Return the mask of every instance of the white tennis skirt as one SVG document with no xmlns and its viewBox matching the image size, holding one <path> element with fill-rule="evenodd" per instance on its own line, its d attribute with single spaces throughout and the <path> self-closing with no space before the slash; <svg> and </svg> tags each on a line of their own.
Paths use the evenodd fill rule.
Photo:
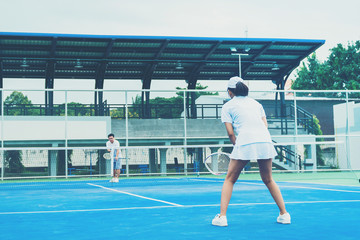
<svg viewBox="0 0 360 240">
<path fill-rule="evenodd" d="M 239 146 L 235 145 L 232 152 L 230 156 L 231 159 L 240 160 L 249 160 L 268 159 L 273 158 L 278 155 L 272 143 L 264 142 L 261 143 L 255 143 Z"/>
</svg>

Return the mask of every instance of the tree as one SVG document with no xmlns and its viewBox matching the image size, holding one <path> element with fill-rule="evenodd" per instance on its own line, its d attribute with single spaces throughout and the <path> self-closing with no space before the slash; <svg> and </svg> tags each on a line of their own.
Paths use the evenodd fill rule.
<svg viewBox="0 0 360 240">
<path fill-rule="evenodd" d="M 355 43 L 349 43 L 347 47 L 345 47 L 341 44 L 339 44 L 335 47 L 331 49 L 331 52 L 327 60 L 322 63 L 317 59 L 316 54 L 313 54 L 307 58 L 308 62 L 307 64 L 303 63 L 302 67 L 297 72 L 297 76 L 292 85 L 292 89 L 307 90 L 360 90 L 360 41 L 356 41 Z M 355 97 L 356 95 L 352 94 L 351 96 Z M 334 94 L 335 96 L 339 96 L 338 94 Z"/>
<path fill-rule="evenodd" d="M 149 103 L 151 107 L 151 116 L 154 118 L 180 118 L 183 110 L 183 98 L 179 96 L 175 97 L 171 97 L 169 98 L 161 97 L 157 97 L 153 99 L 150 99 Z M 142 110 L 141 102 L 141 98 L 138 94 L 133 101 L 133 109 L 129 109 L 129 115 L 132 116 L 141 116 L 141 108 Z"/>
<path fill-rule="evenodd" d="M 162 97 L 157 97 L 153 99 L 150 99 L 149 103 L 151 107 L 151 116 L 154 118 L 180 118 L 183 111 L 184 111 L 183 106 L 184 96 L 182 90 L 187 90 L 184 88 L 176 87 L 177 90 L 180 90 L 175 94 L 178 96 L 168 98 Z M 141 102 L 141 98 L 138 94 L 133 101 L 133 108 L 129 109 L 129 115 L 134 116 L 141 116 L 141 108 L 142 110 Z M 194 92 L 194 101 L 202 95 L 219 95 L 219 92 Z M 204 90 L 209 86 L 202 86 L 199 82 L 194 89 L 199 90 Z M 112 110 L 112 116 L 116 116 L 117 113 L 123 112 L 119 109 L 120 110 Z"/>
<path fill-rule="evenodd" d="M 219 95 L 219 93 L 217 92 L 212 92 L 202 91 L 198 91 L 200 92 L 196 92 L 194 93 L 195 97 L 194 100 L 195 100 L 201 96 L 204 95 Z M 199 83 L 197 83 L 195 89 L 196 90 L 204 90 L 208 88 L 208 86 L 203 86 Z M 181 92 L 177 92 L 176 94 L 181 97 L 183 97 L 183 93 Z M 186 88 L 184 88 L 176 87 L 177 90 L 186 90 Z"/>
<path fill-rule="evenodd" d="M 68 116 L 90 116 L 94 115 L 94 110 L 89 106 L 85 104 L 74 102 L 69 102 L 67 105 L 68 112 Z M 61 115 L 65 115 L 65 104 L 61 104 L 60 106 L 61 110 Z"/>
<path fill-rule="evenodd" d="M 19 173 L 23 172 L 25 168 L 23 164 L 22 163 L 22 151 L 16 150 L 11 150 L 9 151 L 5 151 L 5 168 L 7 168 L 10 174 L 11 173 Z"/>
<path fill-rule="evenodd" d="M 32 103 L 30 99 L 21 92 L 17 91 L 13 91 L 5 100 L 4 103 L 5 113 L 8 115 L 38 115 L 40 110 L 32 108 Z"/>
</svg>

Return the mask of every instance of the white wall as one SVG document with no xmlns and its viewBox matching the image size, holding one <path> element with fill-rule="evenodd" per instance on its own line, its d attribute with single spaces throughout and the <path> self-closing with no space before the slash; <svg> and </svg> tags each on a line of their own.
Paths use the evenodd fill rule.
<svg viewBox="0 0 360 240">
<path fill-rule="evenodd" d="M 67 137 L 69 140 L 84 139 L 102 139 L 107 137 L 107 135 L 111 130 L 111 117 L 68 117 L 67 126 L 65 122 L 65 117 L 47 116 L 9 116 L 4 118 L 4 122 L 0 122 L 0 128 L 4 131 L 2 135 L 0 130 L 0 136 L 3 136 L 5 141 L 10 140 L 64 140 L 66 136 L 66 132 L 65 130 L 67 127 Z M 1 124 L 5 125 L 2 128 Z"/>
<path fill-rule="evenodd" d="M 360 104 L 356 104 L 353 102 L 348 102 L 348 112 L 349 122 L 348 120 L 349 128 L 349 137 L 344 137 L 347 132 L 347 108 L 346 103 L 334 105 L 334 122 L 335 136 L 337 134 L 336 141 L 342 141 L 345 143 L 341 146 L 340 144 L 337 150 L 337 154 L 340 168 L 345 168 L 360 169 L 360 137 L 354 135 L 360 135 Z M 348 143 L 348 146 L 345 145 Z"/>
</svg>

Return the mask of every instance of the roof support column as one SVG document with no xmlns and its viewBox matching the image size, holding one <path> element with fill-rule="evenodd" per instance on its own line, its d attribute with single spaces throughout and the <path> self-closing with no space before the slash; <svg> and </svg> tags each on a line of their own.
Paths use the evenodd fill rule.
<svg viewBox="0 0 360 240">
<path fill-rule="evenodd" d="M 49 58 L 50 57 L 49 61 L 47 61 L 45 79 L 45 89 L 53 89 L 54 87 L 55 66 L 56 63 L 54 59 L 55 57 L 55 53 L 57 42 L 57 37 L 53 37 L 51 47 L 50 54 Z M 54 115 L 54 106 L 53 102 L 54 96 L 54 92 L 52 91 L 45 91 L 45 107 L 46 115 Z"/>
<path fill-rule="evenodd" d="M 210 57 L 218 48 L 221 45 L 222 41 L 216 41 L 212 46 L 209 52 L 204 56 L 203 61 L 195 66 L 192 70 L 188 76 L 187 81 L 188 85 L 188 89 L 192 89 L 192 90 L 196 89 L 197 79 L 201 71 L 205 66 L 206 65 L 205 63 Z M 196 98 L 196 92 L 190 92 L 192 93 L 187 93 L 186 98 L 186 107 L 187 115 L 191 118 L 197 118 L 197 111 L 195 102 Z M 190 113 L 189 110 L 189 101 L 191 106 L 190 109 Z M 191 102 L 190 99 L 190 95 L 191 97 Z"/>
<path fill-rule="evenodd" d="M 143 119 L 144 118 L 151 118 L 150 101 L 150 92 L 148 91 L 142 91 L 141 100 L 141 111 Z M 149 78 L 144 78 L 142 81 L 142 89 L 150 89 L 151 81 L 151 79 Z"/>
<path fill-rule="evenodd" d="M 155 70 L 157 66 L 157 61 L 167 46 L 170 40 L 166 39 L 167 40 L 164 40 L 154 58 L 154 62 L 150 63 L 146 68 L 143 73 L 142 80 L 142 89 L 150 89 L 151 81 L 152 78 Z M 151 118 L 150 99 L 150 92 L 146 91 L 146 92 L 142 91 L 141 100 L 141 113 L 143 118 Z"/>
<path fill-rule="evenodd" d="M 189 116 L 189 118 L 192 118 L 196 119 L 197 118 L 197 114 L 195 102 L 196 98 L 196 93 L 194 92 L 187 92 L 186 97 L 186 104 L 187 116 Z M 196 87 L 197 79 L 194 78 L 188 81 L 188 89 L 190 90 L 194 90 Z"/>
<path fill-rule="evenodd" d="M 113 37 L 108 43 L 107 47 L 102 60 L 98 65 L 96 70 L 95 81 L 95 89 L 103 89 L 104 85 L 105 73 L 106 73 L 107 65 L 108 62 L 106 60 L 109 56 L 112 50 L 115 40 Z M 103 101 L 103 91 L 95 91 L 94 94 L 94 105 L 95 115 L 98 116 L 105 116 L 105 108 L 106 102 Z M 106 113 L 110 115 L 110 110 L 108 109 L 107 108 Z"/>
<path fill-rule="evenodd" d="M 96 74 L 95 83 L 95 89 L 99 89 L 103 90 L 104 85 L 105 71 L 106 73 L 107 63 L 105 62 L 101 62 L 98 66 Z M 105 114 L 104 104 L 103 97 L 103 91 L 95 91 L 94 95 L 95 115 L 98 116 L 104 116 Z"/>
<path fill-rule="evenodd" d="M 54 81 L 55 65 L 55 61 L 53 60 L 49 60 L 51 61 L 47 62 L 46 70 L 45 89 L 53 89 L 54 87 Z M 45 91 L 45 101 L 46 115 L 54 115 L 54 102 L 53 104 L 54 95 L 52 90 L 48 91 Z"/>
</svg>

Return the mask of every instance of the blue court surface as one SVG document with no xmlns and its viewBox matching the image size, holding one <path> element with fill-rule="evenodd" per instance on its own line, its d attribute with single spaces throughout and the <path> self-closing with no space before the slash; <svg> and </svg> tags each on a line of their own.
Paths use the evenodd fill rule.
<svg viewBox="0 0 360 240">
<path fill-rule="evenodd" d="M 288 182 L 278 182 L 288 209 L 292 217 L 292 225 L 276 224 L 278 210 L 267 189 L 261 181 L 250 181 L 240 180 L 236 183 L 228 211 L 228 227 L 216 227 L 211 225 L 211 220 L 218 212 L 223 178 L 167 178 L 121 179 L 119 183 L 110 183 L 105 180 L 4 183 L 0 184 L 0 240 L 21 239 L 157 239 L 318 239 L 360 239 L 360 187 Z"/>
</svg>

